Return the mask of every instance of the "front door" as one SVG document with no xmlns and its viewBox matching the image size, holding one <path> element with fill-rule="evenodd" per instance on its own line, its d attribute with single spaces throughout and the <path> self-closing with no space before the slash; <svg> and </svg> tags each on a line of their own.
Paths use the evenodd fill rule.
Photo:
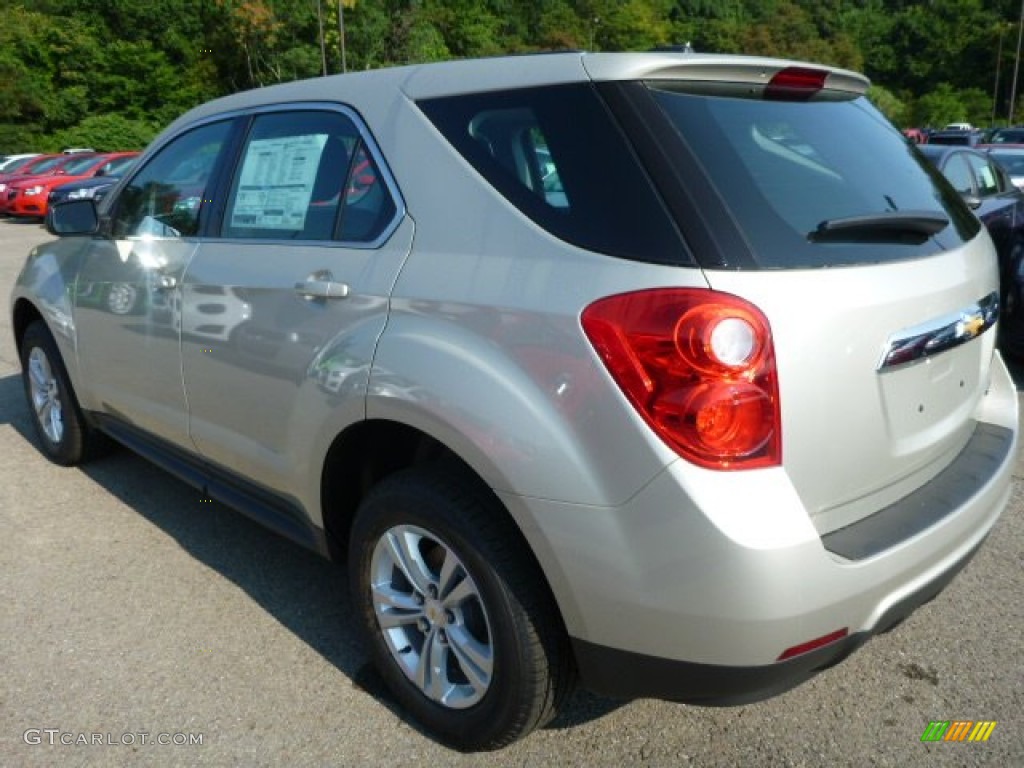
<svg viewBox="0 0 1024 768">
<path fill-rule="evenodd" d="M 197 235 L 207 189 L 230 132 L 229 121 L 204 125 L 177 138 L 151 157 L 112 202 L 109 237 L 94 239 L 87 250 L 75 289 L 79 363 L 103 413 L 183 446 L 190 447 L 179 347 L 179 330 L 173 319 L 186 269 L 198 247 Z"/>
</svg>

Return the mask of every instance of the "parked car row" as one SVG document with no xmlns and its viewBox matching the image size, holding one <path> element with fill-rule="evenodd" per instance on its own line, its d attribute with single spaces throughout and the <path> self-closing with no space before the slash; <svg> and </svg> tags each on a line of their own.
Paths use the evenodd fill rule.
<svg viewBox="0 0 1024 768">
<path fill-rule="evenodd" d="M 120 177 L 134 162 L 137 152 L 119 152 L 101 153 L 75 150 L 57 154 L 18 155 L 4 160 L 0 167 L 0 214 L 28 218 L 44 218 L 52 202 L 87 197 L 99 199 L 118 181 Z"/>
<path fill-rule="evenodd" d="M 949 123 L 941 129 L 925 128 L 907 128 L 902 132 L 906 137 L 917 144 L 925 143 L 973 146 L 984 144 L 1024 143 L 1024 126 L 1016 126 L 1001 128 L 990 128 L 984 129 L 975 127 L 969 123 Z"/>
</svg>

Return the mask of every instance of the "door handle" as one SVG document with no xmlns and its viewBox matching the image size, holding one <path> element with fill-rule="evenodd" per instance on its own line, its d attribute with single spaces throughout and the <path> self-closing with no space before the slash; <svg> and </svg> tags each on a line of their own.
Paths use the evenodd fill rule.
<svg viewBox="0 0 1024 768">
<path fill-rule="evenodd" d="M 348 298 L 350 287 L 345 283 L 327 279 L 315 279 L 311 278 L 295 284 L 295 291 L 306 298 L 311 299 L 321 298 L 326 299 L 332 298 L 337 299 Z"/>
</svg>

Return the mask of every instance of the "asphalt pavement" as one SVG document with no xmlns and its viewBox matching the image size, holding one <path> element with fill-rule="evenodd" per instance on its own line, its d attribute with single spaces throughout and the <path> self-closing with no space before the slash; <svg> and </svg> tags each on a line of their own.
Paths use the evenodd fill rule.
<svg viewBox="0 0 1024 768">
<path fill-rule="evenodd" d="M 0 693 L 0 766 L 894 766 L 1024 766 L 1024 469 L 1019 462 L 1012 502 L 979 554 L 942 595 L 889 634 L 874 639 L 843 663 L 779 698 L 743 707 L 712 710 L 650 700 L 619 703 L 579 691 L 554 723 L 500 753 L 461 755 L 438 745 L 405 718 L 382 688 L 351 623 L 344 570 L 277 537 L 224 506 L 202 499 L 197 492 L 125 450 L 82 468 L 57 468 L 38 452 L 21 386 L 6 297 L 28 248 L 49 237 L 37 224 L 0 220 Z M 988 742 L 921 742 L 930 721 L 995 721 Z"/>
</svg>

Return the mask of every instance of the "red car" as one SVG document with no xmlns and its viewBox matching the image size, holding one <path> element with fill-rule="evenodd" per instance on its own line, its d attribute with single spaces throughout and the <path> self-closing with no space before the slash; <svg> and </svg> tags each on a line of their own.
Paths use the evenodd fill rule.
<svg viewBox="0 0 1024 768">
<path fill-rule="evenodd" d="M 14 180 L 36 175 L 42 175 L 51 172 L 70 160 L 69 156 L 58 154 L 48 154 L 35 157 L 17 168 L 5 173 L 0 173 L 0 212 L 2 212 L 7 196 L 7 184 Z"/>
<path fill-rule="evenodd" d="M 52 188 L 68 182 L 101 175 L 111 160 L 127 156 L 136 156 L 136 152 L 121 152 L 87 156 L 73 155 L 54 173 L 48 175 L 24 177 L 8 182 L 6 193 L 0 196 L 0 212 L 19 217 L 44 218 L 47 212 L 47 199 Z"/>
</svg>

